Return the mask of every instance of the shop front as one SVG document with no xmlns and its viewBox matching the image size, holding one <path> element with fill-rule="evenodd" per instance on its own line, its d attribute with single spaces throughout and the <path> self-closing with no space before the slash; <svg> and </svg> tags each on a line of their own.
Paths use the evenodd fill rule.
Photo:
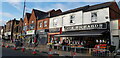
<svg viewBox="0 0 120 58">
<path fill-rule="evenodd" d="M 58 43 L 60 43 L 62 39 L 63 38 L 58 37 L 54 37 L 54 35 L 57 35 L 62 33 L 62 28 L 51 28 L 50 30 L 49 28 L 48 39 L 48 43 L 55 43 L 53 44 Z"/>
<path fill-rule="evenodd" d="M 42 30 L 37 30 L 36 34 L 37 32 L 37 37 L 39 44 L 47 44 L 47 34 L 49 30 L 48 29 L 44 29 Z"/>
<path fill-rule="evenodd" d="M 25 37 L 26 42 L 30 41 L 31 39 L 33 42 L 35 35 L 35 30 L 29 30 L 31 31 L 27 31 Z"/>
<path fill-rule="evenodd" d="M 63 30 L 62 34 L 56 35 L 53 37 L 60 37 L 65 39 L 63 40 L 61 45 L 64 46 L 63 50 L 71 50 L 77 52 L 75 51 L 79 52 L 76 50 L 84 49 L 82 48 L 87 49 L 96 47 L 94 46 L 100 44 L 105 44 L 110 45 L 111 44 L 110 41 L 111 43 L 110 34 L 109 23 L 97 23 L 93 24 L 88 24 L 84 25 L 70 26 L 65 26 L 64 28 L 64 32 Z"/>
</svg>

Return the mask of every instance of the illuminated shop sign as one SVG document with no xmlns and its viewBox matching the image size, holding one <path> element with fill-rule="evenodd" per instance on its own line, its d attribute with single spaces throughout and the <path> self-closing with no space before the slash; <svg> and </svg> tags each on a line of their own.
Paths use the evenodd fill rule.
<svg viewBox="0 0 120 58">
<path fill-rule="evenodd" d="M 80 30 L 85 30 L 98 29 L 107 29 L 107 23 L 100 23 L 98 24 L 90 24 L 82 25 L 70 26 L 66 26 L 64 27 L 65 31 L 69 31 Z"/>
</svg>

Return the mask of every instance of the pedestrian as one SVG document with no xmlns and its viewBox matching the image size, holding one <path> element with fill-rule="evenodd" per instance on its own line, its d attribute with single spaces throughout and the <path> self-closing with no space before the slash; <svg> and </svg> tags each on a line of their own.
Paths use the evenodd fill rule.
<svg viewBox="0 0 120 58">
<path fill-rule="evenodd" d="M 35 38 L 34 36 L 34 47 L 36 47 L 38 45 L 37 40 L 36 36 Z"/>
<path fill-rule="evenodd" d="M 33 46 L 32 45 L 32 39 L 30 37 L 29 42 L 29 47 Z"/>
</svg>

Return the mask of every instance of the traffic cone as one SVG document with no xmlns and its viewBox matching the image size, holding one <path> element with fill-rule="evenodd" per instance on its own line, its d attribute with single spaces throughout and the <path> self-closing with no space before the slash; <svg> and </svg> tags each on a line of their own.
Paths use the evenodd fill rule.
<svg viewBox="0 0 120 58">
<path fill-rule="evenodd" d="M 52 49 L 49 49 L 49 53 L 48 57 L 50 58 L 52 55 L 53 57 L 52 53 Z"/>
<path fill-rule="evenodd" d="M 38 53 L 36 52 L 35 48 L 34 46 L 32 54 L 34 54 L 34 55 Z"/>
<path fill-rule="evenodd" d="M 16 45 L 14 44 L 13 50 L 16 50 Z"/>
<path fill-rule="evenodd" d="M 75 53 L 74 51 L 73 56 L 76 56 L 76 52 Z"/>
<path fill-rule="evenodd" d="M 23 53 L 25 51 L 25 47 L 23 45 L 22 50 Z"/>
<path fill-rule="evenodd" d="M 5 45 L 6 48 L 9 48 L 8 42 L 6 47 Z"/>
<path fill-rule="evenodd" d="M 2 47 L 6 47 L 4 45 L 4 42 L 2 42 Z"/>
</svg>

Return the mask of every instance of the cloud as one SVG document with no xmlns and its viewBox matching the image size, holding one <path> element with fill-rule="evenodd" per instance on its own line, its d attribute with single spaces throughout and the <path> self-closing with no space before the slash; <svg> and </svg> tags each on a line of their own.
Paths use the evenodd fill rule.
<svg viewBox="0 0 120 58">
<path fill-rule="evenodd" d="M 114 0 L 68 0 L 70 1 L 66 0 L 27 0 L 27 2 L 103 2 L 112 1 Z M 25 0 L 4 0 L 4 2 L 8 1 L 7 2 L 9 1 L 16 2 L 20 1 L 18 2 L 23 2 Z"/>
<path fill-rule="evenodd" d="M 2 26 L 7 22 L 1 19 L 0 20 L 0 26 Z"/>
<path fill-rule="evenodd" d="M 9 2 L 9 4 L 10 4 L 18 10 L 19 10 L 20 12 L 23 7 L 23 5 L 19 2 Z"/>
<path fill-rule="evenodd" d="M 9 13 L 5 12 L 0 12 L 0 16 L 9 17 L 10 18 L 14 18 L 15 16 Z"/>
</svg>

